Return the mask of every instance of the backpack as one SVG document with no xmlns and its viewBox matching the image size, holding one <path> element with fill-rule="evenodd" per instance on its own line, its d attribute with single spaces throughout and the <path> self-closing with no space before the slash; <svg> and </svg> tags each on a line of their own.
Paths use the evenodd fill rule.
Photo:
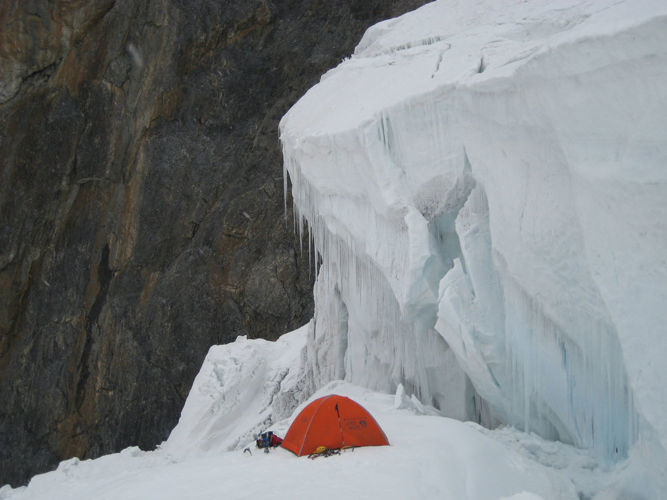
<svg viewBox="0 0 667 500">
<path fill-rule="evenodd" d="M 268 453 L 268 448 L 280 446 L 283 440 L 283 439 L 274 434 L 272 431 L 266 431 L 261 434 L 256 441 L 257 448 L 265 448 Z"/>
</svg>

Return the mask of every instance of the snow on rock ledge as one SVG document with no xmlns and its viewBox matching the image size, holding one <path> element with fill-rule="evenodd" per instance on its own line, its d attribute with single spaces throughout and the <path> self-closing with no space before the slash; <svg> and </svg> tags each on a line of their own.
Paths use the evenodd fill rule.
<svg viewBox="0 0 667 500">
<path fill-rule="evenodd" d="M 281 123 L 284 158 L 296 209 L 308 223 L 314 247 L 323 259 L 317 282 L 315 323 L 307 345 L 307 381 L 315 389 L 334 377 L 393 393 L 399 384 L 448 415 L 492 424 L 502 422 L 596 451 L 599 457 L 622 459 L 638 439 L 657 442 L 661 459 L 667 446 L 667 394 L 662 385 L 667 375 L 667 256 L 667 86 L 667 4 L 660 1 L 585 2 L 507 2 L 442 0 L 369 29 L 352 57 L 327 74 L 286 114 Z"/>
</svg>

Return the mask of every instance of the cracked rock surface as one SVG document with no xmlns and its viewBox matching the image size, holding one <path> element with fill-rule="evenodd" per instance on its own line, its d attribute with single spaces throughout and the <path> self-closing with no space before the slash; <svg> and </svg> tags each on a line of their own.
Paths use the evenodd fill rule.
<svg viewBox="0 0 667 500">
<path fill-rule="evenodd" d="M 238 334 L 272 339 L 306 322 L 312 316 L 312 282 L 307 253 L 300 255 L 289 211 L 285 217 L 277 120 L 323 73 L 351 52 L 367 25 L 424 4 L 421 0 L 317 1 L 112 0 L 96 1 L 7 0 L 0 8 L 0 376 L 0 482 L 16 485 L 70 457 L 90 458 L 135 444 L 147 450 L 164 440 L 176 423 L 186 395 L 210 345 L 233 341 Z"/>
</svg>

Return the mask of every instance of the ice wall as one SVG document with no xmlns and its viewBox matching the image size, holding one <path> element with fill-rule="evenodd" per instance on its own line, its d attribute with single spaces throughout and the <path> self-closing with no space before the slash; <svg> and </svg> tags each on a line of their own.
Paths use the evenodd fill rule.
<svg viewBox="0 0 667 500">
<path fill-rule="evenodd" d="M 450 415 L 491 424 L 501 422 L 594 450 L 607 459 L 622 458 L 639 438 L 657 443 L 663 454 L 667 446 L 667 392 L 661 386 L 667 371 L 667 150 L 667 4 L 659 1 L 581 2 L 506 1 L 437 1 L 400 18 L 369 28 L 353 56 L 325 75 L 281 120 L 284 162 L 302 232 L 306 220 L 312 244 L 323 260 L 315 289 L 316 317 L 307 342 L 307 379 L 314 388 L 335 377 L 390 392 L 399 384 Z"/>
</svg>

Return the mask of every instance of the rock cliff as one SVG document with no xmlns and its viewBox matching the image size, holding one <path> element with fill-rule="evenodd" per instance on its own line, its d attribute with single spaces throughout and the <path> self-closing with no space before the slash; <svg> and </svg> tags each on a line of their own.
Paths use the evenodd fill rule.
<svg viewBox="0 0 667 500">
<path fill-rule="evenodd" d="M 350 53 L 368 24 L 422 5 L 420 0 L 319 1 L 215 0 L 9 0 L 0 5 L 0 399 L 0 483 L 19 484 L 67 457 L 89 458 L 134 444 L 148 449 L 165 439 L 174 424 L 209 345 L 229 342 L 240 334 L 271 339 L 307 321 L 312 315 L 312 284 L 307 253 L 300 254 L 289 211 L 285 218 L 277 122 L 287 109 L 328 69 Z"/>
</svg>

